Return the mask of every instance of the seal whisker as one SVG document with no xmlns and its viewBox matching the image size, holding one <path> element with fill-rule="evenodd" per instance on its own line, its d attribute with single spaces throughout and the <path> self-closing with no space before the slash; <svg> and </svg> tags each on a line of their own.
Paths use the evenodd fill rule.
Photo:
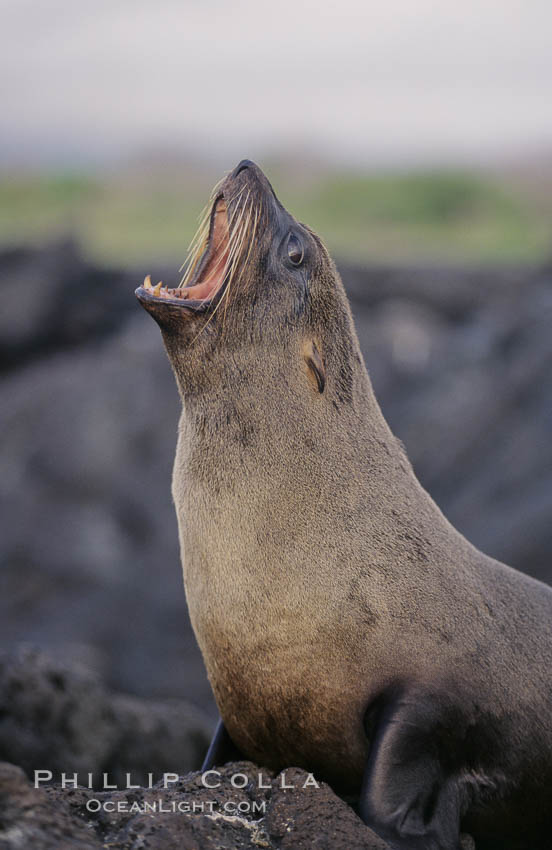
<svg viewBox="0 0 552 850">
<path fill-rule="evenodd" d="M 255 238 L 258 220 L 258 208 L 255 212 L 255 218 L 249 239 L 249 249 L 246 257 L 243 266 L 247 266 L 251 252 L 252 246 Z M 224 329 L 226 315 L 229 299 L 230 287 L 233 275 L 233 270 L 224 293 L 223 299 L 224 301 L 223 328 Z M 245 241 L 245 237 L 249 229 L 251 212 L 253 205 L 253 200 L 252 200 L 246 221 L 244 227 L 244 236 L 242 241 L 242 245 Z"/>
<path fill-rule="evenodd" d="M 251 220 L 251 209 L 253 204 L 252 200 L 248 210 L 247 207 L 251 194 L 249 190 L 247 196 L 243 205 L 239 221 L 240 227 L 238 232 L 236 227 L 236 232 L 235 245 L 232 245 L 231 255 L 229 257 L 229 277 L 225 292 L 225 298 L 227 299 L 229 290 L 245 243 Z"/>
<path fill-rule="evenodd" d="M 183 287 L 186 281 L 190 279 L 207 245 L 209 233 L 211 208 L 207 206 L 202 214 L 200 218 L 198 229 L 188 249 L 187 256 L 184 262 L 180 268 L 181 273 L 184 269 L 184 272 L 177 288 Z"/>
<path fill-rule="evenodd" d="M 232 228 L 230 236 L 230 244 L 225 272 L 226 282 L 225 290 L 221 299 L 218 303 L 199 333 L 194 338 L 193 343 L 210 323 L 218 311 L 222 303 L 224 303 L 224 316 L 225 318 L 232 285 L 242 254 L 251 222 L 251 214 L 253 202 L 249 189 L 245 200 L 240 207 L 238 221 Z M 248 258 L 251 250 L 251 242 L 248 254 Z M 223 319 L 223 332 L 224 330 L 224 318 Z M 256 220 L 254 228 L 256 229 Z"/>
<path fill-rule="evenodd" d="M 198 227 L 192 239 L 188 248 L 186 257 L 179 270 L 183 275 L 177 288 L 183 288 L 186 282 L 190 280 L 207 246 L 209 238 L 211 216 L 214 204 L 221 194 L 220 190 L 225 180 L 221 180 L 216 184 L 211 193 L 209 201 L 200 214 L 198 221 Z M 242 191 L 246 187 L 242 187 Z"/>
<path fill-rule="evenodd" d="M 190 281 L 207 247 L 209 240 L 212 214 L 214 205 L 221 196 L 219 190 L 221 185 L 220 181 L 211 194 L 210 200 L 200 216 L 198 228 L 191 242 L 187 253 L 187 257 L 180 269 L 183 274 L 177 288 L 185 288 Z M 233 206 L 228 219 L 229 229 L 234 227 L 234 220 L 237 214 L 243 214 L 243 205 L 238 203 L 246 187 L 244 186 L 228 200 L 227 207 Z M 215 268 L 219 268 L 221 264 L 217 261 Z"/>
<path fill-rule="evenodd" d="M 234 228 L 230 238 L 230 246 L 225 269 L 225 278 L 228 274 L 228 279 L 223 296 L 217 304 L 200 330 L 193 339 L 191 343 L 192 345 L 197 339 L 206 329 L 213 319 L 218 311 L 221 304 L 226 301 L 230 285 L 234 275 L 242 246 L 243 246 L 247 223 L 247 219 L 241 223 L 239 230 Z M 245 202 L 247 203 L 249 192 Z M 243 216 L 239 216 L 241 221 Z"/>
<path fill-rule="evenodd" d="M 249 248 L 243 264 L 244 267 L 247 266 L 250 256 L 256 233 L 259 216 L 259 207 L 255 212 L 255 219 L 249 237 Z M 253 205 L 253 200 L 251 200 L 250 208 L 248 211 L 244 226 L 242 238 L 240 240 L 240 250 L 245 243 L 251 221 L 251 213 Z M 232 269 L 231 275 L 228 281 L 224 296 L 225 305 L 224 318 L 226 317 L 226 312 L 230 295 L 230 289 L 235 269 Z M 223 321 L 223 328 L 224 326 L 224 319 Z"/>
</svg>

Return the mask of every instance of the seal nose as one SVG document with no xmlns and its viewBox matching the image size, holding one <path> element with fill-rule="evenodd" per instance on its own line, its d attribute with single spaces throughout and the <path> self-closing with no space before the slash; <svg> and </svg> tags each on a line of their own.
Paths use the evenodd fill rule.
<svg viewBox="0 0 552 850">
<path fill-rule="evenodd" d="M 259 166 L 251 160 L 247 159 L 243 159 L 230 174 L 228 179 L 233 180 L 243 171 L 248 170 L 246 179 L 250 188 L 262 194 L 270 193 L 280 208 L 281 206 L 268 179 Z"/>
<path fill-rule="evenodd" d="M 240 162 L 233 171 L 231 176 L 234 178 L 238 176 L 242 171 L 248 168 L 255 168 L 255 163 L 248 159 L 244 159 L 240 161 Z"/>
</svg>

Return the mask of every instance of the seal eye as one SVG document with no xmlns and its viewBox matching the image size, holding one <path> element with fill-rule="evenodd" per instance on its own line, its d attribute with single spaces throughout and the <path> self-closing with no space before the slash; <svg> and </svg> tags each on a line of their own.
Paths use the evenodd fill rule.
<svg viewBox="0 0 552 850">
<path fill-rule="evenodd" d="M 292 264 L 298 266 L 302 263 L 304 255 L 304 251 L 302 243 L 296 235 L 292 233 L 288 238 L 287 249 L 289 259 Z"/>
</svg>

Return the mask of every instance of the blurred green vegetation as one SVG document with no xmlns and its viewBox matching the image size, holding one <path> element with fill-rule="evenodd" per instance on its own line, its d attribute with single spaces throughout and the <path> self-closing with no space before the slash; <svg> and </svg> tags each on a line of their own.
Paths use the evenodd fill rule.
<svg viewBox="0 0 552 850">
<path fill-rule="evenodd" d="M 496 174 L 448 172 L 397 174 L 362 174 L 321 171 L 290 172 L 277 166 L 267 170 L 284 205 L 300 220 L 315 228 L 335 255 L 351 260 L 406 263 L 412 261 L 493 262 L 535 261 L 549 255 L 552 242 L 552 193 L 521 179 L 512 179 Z M 101 261 L 124 265 L 161 261 L 182 263 L 200 213 L 218 175 L 176 169 L 157 171 L 146 168 L 117 174 L 91 175 L 73 174 L 0 176 L 0 241 L 3 245 L 42 242 L 72 234 L 79 240 L 87 254 Z"/>
</svg>

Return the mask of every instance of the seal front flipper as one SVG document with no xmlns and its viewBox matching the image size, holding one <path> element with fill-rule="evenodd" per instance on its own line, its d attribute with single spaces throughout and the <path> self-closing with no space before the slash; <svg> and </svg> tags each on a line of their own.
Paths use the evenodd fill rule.
<svg viewBox="0 0 552 850">
<path fill-rule="evenodd" d="M 460 838 L 460 822 L 463 799 L 457 771 L 449 756 L 461 742 L 453 740 L 462 723 L 457 726 L 447 710 L 436 698 L 417 691 L 397 694 L 382 707 L 376 707 L 367 713 L 366 727 L 371 743 L 361 791 L 359 809 L 362 819 L 395 850 L 460 850 L 463 845 Z"/>
<path fill-rule="evenodd" d="M 202 772 L 211 769 L 216 765 L 222 765 L 228 762 L 243 760 L 244 756 L 232 741 L 221 718 L 219 718 L 213 737 L 201 767 Z"/>
</svg>

